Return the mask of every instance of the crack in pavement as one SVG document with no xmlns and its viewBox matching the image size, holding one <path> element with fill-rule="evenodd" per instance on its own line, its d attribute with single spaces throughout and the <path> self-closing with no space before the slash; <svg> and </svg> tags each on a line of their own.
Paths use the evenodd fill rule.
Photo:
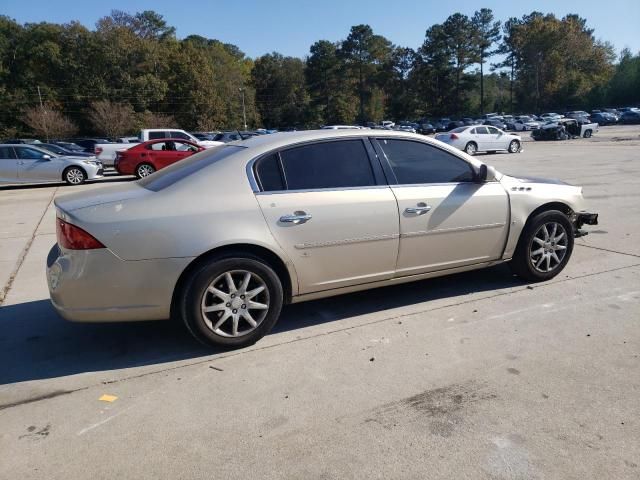
<svg viewBox="0 0 640 480">
<path fill-rule="evenodd" d="M 640 258 L 640 255 L 631 253 L 623 252 L 619 251 L 591 245 L 588 245 L 580 243 L 575 243 L 576 247 L 577 246 L 594 249 L 602 251 L 604 251 L 621 255 L 634 257 L 636 258 Z"/>
<path fill-rule="evenodd" d="M 321 337 L 396 320 L 402 318 L 433 312 L 449 308 L 488 300 L 530 290 L 529 285 L 525 285 L 520 288 L 515 288 L 511 290 L 479 298 L 468 299 L 440 306 L 413 312 L 405 313 L 348 326 L 276 343 L 268 345 L 220 354 L 212 354 L 217 356 L 151 371 L 116 379 L 103 381 L 74 389 L 63 391 L 62 395 L 66 395 L 100 386 L 118 383 L 186 368 L 259 351 L 263 351 L 303 341 L 312 340 Z M 537 285 L 534 289 L 554 286 L 558 284 L 600 275 L 622 270 L 640 267 L 640 263 L 594 272 Z M 0 410 L 18 407 L 22 405 L 47 400 L 61 395 L 62 394 L 46 395 L 47 394 L 7 404 L 0 405 Z"/>
<path fill-rule="evenodd" d="M 50 198 L 28 241 L 18 257 L 16 264 L 6 283 L 0 292 L 0 306 L 2 306 L 7 296 L 10 291 L 14 281 L 33 243 L 36 236 L 36 233 L 53 201 L 57 192 L 60 187 L 56 187 L 52 193 Z"/>
</svg>

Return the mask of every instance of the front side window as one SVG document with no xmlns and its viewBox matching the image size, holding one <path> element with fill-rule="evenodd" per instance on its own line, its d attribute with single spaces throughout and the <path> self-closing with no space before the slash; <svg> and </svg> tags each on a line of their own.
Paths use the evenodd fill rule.
<svg viewBox="0 0 640 480">
<path fill-rule="evenodd" d="M 371 186 L 376 184 L 373 172 L 365 146 L 360 139 L 324 142 L 301 146 L 285 150 L 280 153 L 285 182 L 288 190 L 339 188 L 352 187 Z"/>
<path fill-rule="evenodd" d="M 168 133 L 170 133 L 170 137 L 173 138 L 177 138 L 181 139 L 190 140 L 191 138 L 190 136 L 182 132 L 176 131 L 172 131 Z"/>
<path fill-rule="evenodd" d="M 491 126 L 487 127 L 489 134 L 497 135 L 501 132 L 496 128 Z"/>
<path fill-rule="evenodd" d="M 47 153 L 34 149 L 26 147 L 17 147 L 16 149 L 17 155 L 19 159 L 36 159 L 34 160 L 42 159 L 44 155 L 47 155 Z"/>
<path fill-rule="evenodd" d="M 378 138 L 378 142 L 384 153 L 399 184 L 418 184 L 470 182 L 474 181 L 474 172 L 471 166 L 465 161 L 447 152 L 429 144 L 414 141 Z"/>
</svg>

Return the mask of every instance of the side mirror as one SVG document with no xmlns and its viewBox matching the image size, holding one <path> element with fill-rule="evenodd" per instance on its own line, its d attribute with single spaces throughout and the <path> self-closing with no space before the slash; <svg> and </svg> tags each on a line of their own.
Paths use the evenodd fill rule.
<svg viewBox="0 0 640 480">
<path fill-rule="evenodd" d="M 50 155 L 46 154 L 41 157 L 44 160 L 51 160 L 52 157 Z"/>
<path fill-rule="evenodd" d="M 482 164 L 479 168 L 479 169 L 476 176 L 476 182 L 480 183 L 484 183 L 487 179 L 488 171 L 487 166 L 486 164 Z"/>
</svg>

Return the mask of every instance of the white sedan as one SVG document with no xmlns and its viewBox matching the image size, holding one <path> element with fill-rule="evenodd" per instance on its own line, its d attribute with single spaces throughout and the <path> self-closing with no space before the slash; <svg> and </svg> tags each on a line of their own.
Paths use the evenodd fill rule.
<svg viewBox="0 0 640 480">
<path fill-rule="evenodd" d="M 464 151 L 470 155 L 480 152 L 487 152 L 506 151 L 510 153 L 517 153 L 521 151 L 521 136 L 506 132 L 495 127 L 487 125 L 469 126 L 460 127 L 445 133 L 438 134 L 435 138 L 442 142 Z"/>
<path fill-rule="evenodd" d="M 534 130 L 538 128 L 542 125 L 541 122 L 534 121 L 531 117 L 518 117 L 513 123 L 513 129 L 517 131 L 526 131 L 530 130 L 530 131 Z"/>
</svg>

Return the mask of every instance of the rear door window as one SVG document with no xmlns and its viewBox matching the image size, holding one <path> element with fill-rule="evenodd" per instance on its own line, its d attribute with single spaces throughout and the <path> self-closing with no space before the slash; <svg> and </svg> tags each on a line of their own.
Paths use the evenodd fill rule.
<svg viewBox="0 0 640 480">
<path fill-rule="evenodd" d="M 280 152 L 285 184 L 288 190 L 327 189 L 370 186 L 377 185 L 366 149 L 361 139 L 360 139 L 316 143 L 288 149 Z"/>
<path fill-rule="evenodd" d="M 149 132 L 149 140 L 152 140 L 165 138 L 165 132 L 163 131 L 152 131 L 154 132 Z"/>
</svg>

